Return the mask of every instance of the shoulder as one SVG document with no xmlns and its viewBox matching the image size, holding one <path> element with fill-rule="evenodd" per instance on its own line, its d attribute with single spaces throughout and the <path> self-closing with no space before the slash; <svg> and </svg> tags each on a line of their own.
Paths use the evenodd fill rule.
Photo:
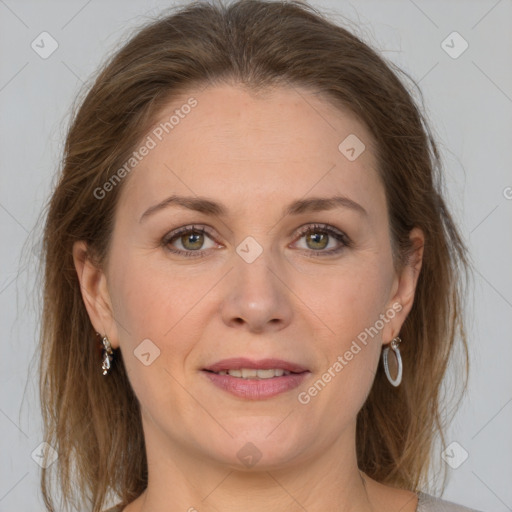
<svg viewBox="0 0 512 512">
<path fill-rule="evenodd" d="M 466 507 L 425 493 L 419 491 L 418 496 L 418 506 L 416 512 L 482 512 L 475 509 Z"/>
<path fill-rule="evenodd" d="M 422 492 L 421 491 L 417 493 L 418 495 L 418 503 L 416 512 L 482 512 L 475 509 L 466 507 Z M 122 512 L 123 508 L 120 504 L 105 511 L 106 512 Z"/>
</svg>

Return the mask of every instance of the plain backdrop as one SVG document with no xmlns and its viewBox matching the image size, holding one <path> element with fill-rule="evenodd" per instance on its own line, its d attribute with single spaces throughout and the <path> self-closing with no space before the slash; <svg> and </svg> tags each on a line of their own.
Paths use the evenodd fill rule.
<svg viewBox="0 0 512 512">
<path fill-rule="evenodd" d="M 317 0 L 310 3 L 333 14 L 332 19 L 347 26 L 418 81 L 425 98 L 425 109 L 441 147 L 445 165 L 449 204 L 469 247 L 476 270 L 467 317 L 471 363 L 469 390 L 447 434 L 450 461 L 459 460 L 449 468 L 449 480 L 443 498 L 485 511 L 512 511 L 512 286 L 512 4 L 511 0 L 473 1 L 353 1 Z M 36 291 L 38 229 L 36 222 L 53 184 L 73 100 L 83 84 L 129 32 L 174 3 L 170 1 L 143 0 L 105 1 L 94 0 L 36 1 L 0 0 L 0 347 L 0 512 L 43 510 L 39 489 L 38 445 L 43 442 L 37 392 L 37 361 L 33 360 L 38 329 Z M 44 36 L 46 52 L 57 44 L 55 51 L 44 59 L 33 47 Z"/>
</svg>

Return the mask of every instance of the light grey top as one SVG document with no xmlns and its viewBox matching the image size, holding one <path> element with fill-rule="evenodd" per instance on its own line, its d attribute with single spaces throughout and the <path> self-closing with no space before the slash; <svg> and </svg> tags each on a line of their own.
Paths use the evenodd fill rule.
<svg viewBox="0 0 512 512">
<path fill-rule="evenodd" d="M 415 512 L 482 512 L 475 509 L 470 508 L 424 493 L 420 491 L 418 493 L 418 505 Z M 122 512 L 122 508 L 118 506 L 105 511 L 108 512 Z"/>
<path fill-rule="evenodd" d="M 474 509 L 470 508 L 448 501 L 442 499 L 422 492 L 418 492 L 418 504 L 416 512 L 481 512 Z"/>
</svg>

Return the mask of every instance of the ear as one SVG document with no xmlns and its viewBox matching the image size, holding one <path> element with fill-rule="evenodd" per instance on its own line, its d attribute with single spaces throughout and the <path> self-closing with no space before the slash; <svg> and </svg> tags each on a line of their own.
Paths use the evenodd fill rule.
<svg viewBox="0 0 512 512">
<path fill-rule="evenodd" d="M 394 337 L 398 335 L 407 316 L 412 308 L 418 279 L 422 265 L 424 244 L 425 239 L 423 231 L 416 227 L 411 230 L 409 237 L 412 243 L 412 251 L 408 260 L 401 271 L 399 275 L 396 275 L 393 283 L 391 298 L 387 305 L 386 313 L 385 314 L 390 320 L 385 326 L 382 337 L 383 343 L 389 343 Z"/>
<path fill-rule="evenodd" d="M 106 276 L 103 271 L 94 264 L 88 250 L 86 242 L 82 241 L 74 242 L 73 249 L 73 258 L 76 271 L 78 276 L 82 297 L 91 322 L 94 328 L 102 337 L 106 334 L 110 341 L 113 348 L 118 348 L 118 343 L 117 328 L 114 318 L 112 306 L 108 289 Z"/>
</svg>

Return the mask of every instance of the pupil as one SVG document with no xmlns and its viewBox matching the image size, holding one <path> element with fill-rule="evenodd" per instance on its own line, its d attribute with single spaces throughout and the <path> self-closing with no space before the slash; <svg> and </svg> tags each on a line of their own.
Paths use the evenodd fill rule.
<svg viewBox="0 0 512 512">
<path fill-rule="evenodd" d="M 324 237 L 324 243 L 326 239 L 326 235 L 322 233 L 316 233 L 318 234 L 311 236 L 316 240 L 313 240 L 313 243 L 319 243 L 318 238 L 320 237 Z M 321 248 L 325 247 L 325 243 L 321 245 Z"/>
<path fill-rule="evenodd" d="M 185 238 L 186 242 L 185 247 L 189 242 L 193 244 L 196 243 L 197 245 L 198 241 L 198 238 L 202 237 L 202 234 L 198 233 L 196 234 L 190 234 L 185 236 Z M 199 247 L 203 244 L 201 243 L 203 242 L 199 241 Z M 193 239 L 196 238 L 195 242 L 194 243 Z M 192 248 L 199 248 L 196 246 Z"/>
</svg>

